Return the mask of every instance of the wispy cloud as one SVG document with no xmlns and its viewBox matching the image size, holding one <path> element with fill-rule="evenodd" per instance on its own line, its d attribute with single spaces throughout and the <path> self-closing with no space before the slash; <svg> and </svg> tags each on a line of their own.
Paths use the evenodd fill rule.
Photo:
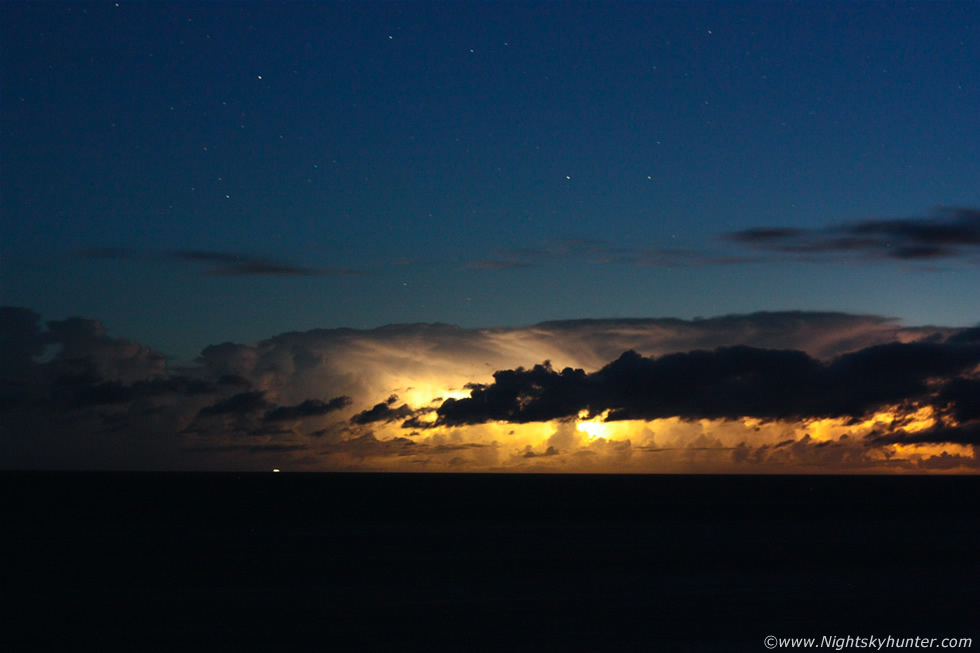
<svg viewBox="0 0 980 653">
<path fill-rule="evenodd" d="M 730 233 L 722 237 L 727 241 L 760 250 L 796 255 L 813 260 L 838 260 L 843 257 L 873 260 L 923 261 L 960 260 L 980 262 L 980 210 L 965 208 L 942 208 L 932 216 L 894 219 L 874 219 L 840 224 L 814 229 L 779 227 L 754 228 Z"/>
<path fill-rule="evenodd" d="M 655 248 L 648 248 L 636 251 L 631 261 L 639 265 L 654 267 L 690 267 L 712 265 L 736 265 L 759 262 L 764 259 L 758 256 L 734 255 L 728 255 L 692 249 L 676 248 L 659 249 Z"/>
<path fill-rule="evenodd" d="M 561 239 L 549 241 L 539 247 L 502 248 L 494 251 L 492 256 L 466 264 L 467 269 L 503 270 L 536 267 L 573 262 L 594 265 L 629 265 L 663 268 L 742 265 L 777 261 L 788 255 L 812 262 L 838 262 L 843 260 L 924 262 L 959 261 L 980 264 L 980 210 L 968 208 L 941 208 L 931 216 L 893 219 L 873 219 L 812 228 L 777 226 L 759 227 L 718 235 L 713 248 L 709 243 L 694 246 L 618 245 L 597 239 Z M 732 245 L 740 247 L 743 251 L 732 251 Z"/>
<path fill-rule="evenodd" d="M 204 274 L 211 276 L 318 276 L 359 274 L 357 271 L 341 268 L 309 267 L 241 253 L 209 250 L 193 250 L 143 251 L 124 248 L 101 247 L 78 250 L 76 254 L 82 258 L 110 260 L 129 260 L 150 263 L 182 263 L 198 266 Z"/>
<path fill-rule="evenodd" d="M 514 247 L 500 248 L 494 251 L 492 256 L 466 264 L 465 269 L 503 270 L 536 267 L 573 262 L 579 264 L 631 263 L 637 260 L 637 251 L 630 248 L 613 246 L 601 240 L 581 238 L 552 239 L 537 247 Z"/>
<path fill-rule="evenodd" d="M 700 248 L 645 246 L 623 246 L 596 239 L 572 238 L 551 240 L 539 247 L 503 248 L 495 250 L 492 256 L 466 264 L 463 269 L 504 270 L 570 264 L 583 265 L 628 265 L 661 268 L 728 265 L 736 265 L 759 262 L 766 259 L 759 255 L 734 254 Z"/>
</svg>

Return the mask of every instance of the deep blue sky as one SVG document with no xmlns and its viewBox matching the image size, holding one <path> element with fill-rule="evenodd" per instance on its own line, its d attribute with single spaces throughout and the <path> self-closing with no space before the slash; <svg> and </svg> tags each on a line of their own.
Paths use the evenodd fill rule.
<svg viewBox="0 0 980 653">
<path fill-rule="evenodd" d="M 2 7 L 2 220 L 0 300 L 58 318 L 76 314 L 102 319 L 111 330 L 186 360 L 211 342 L 256 340 L 286 330 L 438 320 L 468 326 L 519 325 L 560 318 L 713 315 L 775 309 L 836 310 L 896 316 L 911 324 L 976 324 L 980 276 L 976 243 L 923 256 L 882 255 L 894 235 L 915 246 L 926 243 L 914 226 L 957 223 L 974 235 L 980 215 L 980 7 L 979 3 L 328 3 L 121 3 L 4 3 Z M 802 229 L 825 244 L 850 222 L 890 226 L 881 242 L 783 249 L 723 237 L 733 232 L 769 227 Z"/>
</svg>

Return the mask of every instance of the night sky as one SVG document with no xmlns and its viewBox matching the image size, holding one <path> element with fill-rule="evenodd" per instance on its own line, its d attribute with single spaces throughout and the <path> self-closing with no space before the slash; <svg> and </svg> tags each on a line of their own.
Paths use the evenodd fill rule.
<svg viewBox="0 0 980 653">
<path fill-rule="evenodd" d="M 13 467 L 400 469 L 559 469 L 575 471 L 976 471 L 980 391 L 977 323 L 980 318 L 980 5 L 975 2 L 561 3 L 167 3 L 3 3 L 1 7 L 0 282 L 5 460 Z"/>
</svg>

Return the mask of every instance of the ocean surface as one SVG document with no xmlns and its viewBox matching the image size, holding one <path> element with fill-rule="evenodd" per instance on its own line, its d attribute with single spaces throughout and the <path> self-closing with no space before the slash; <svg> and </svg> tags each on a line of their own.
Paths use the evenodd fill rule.
<svg viewBox="0 0 980 653">
<path fill-rule="evenodd" d="M 980 477 L 680 476 L 1 472 L 2 528 L 0 592 L 3 648 L 56 650 L 120 645 L 130 649 L 435 650 L 762 650 L 765 636 L 972 636 L 980 644 Z"/>
</svg>

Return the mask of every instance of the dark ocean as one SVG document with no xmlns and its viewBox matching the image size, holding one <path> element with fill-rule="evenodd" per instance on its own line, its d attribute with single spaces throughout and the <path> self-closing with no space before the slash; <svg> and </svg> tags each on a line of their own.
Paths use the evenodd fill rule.
<svg viewBox="0 0 980 653">
<path fill-rule="evenodd" d="M 980 477 L 444 475 L 396 474 L 18 473 L 0 472 L 2 507 L 2 647 L 56 650 L 86 647 L 323 650 L 762 650 L 765 636 L 971 636 L 980 647 Z"/>
</svg>

